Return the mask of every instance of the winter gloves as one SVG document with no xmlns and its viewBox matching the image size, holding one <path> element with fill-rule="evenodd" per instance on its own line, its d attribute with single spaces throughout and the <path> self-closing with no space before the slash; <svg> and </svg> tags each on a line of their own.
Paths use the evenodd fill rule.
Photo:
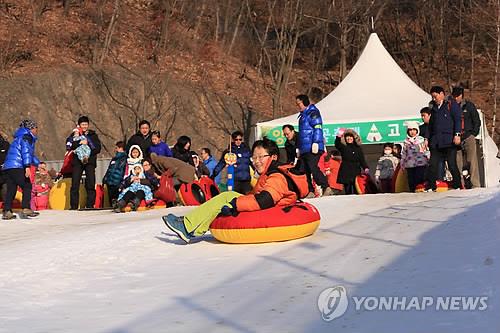
<svg viewBox="0 0 500 333">
<path fill-rule="evenodd" d="M 221 212 L 220 214 L 224 216 L 236 216 L 239 214 L 237 210 L 236 203 L 237 198 L 233 198 L 232 200 L 221 208 Z"/>
<path fill-rule="evenodd" d="M 318 143 L 313 143 L 311 148 L 311 152 L 314 154 L 317 154 L 319 150 L 319 146 Z"/>
<path fill-rule="evenodd" d="M 341 128 L 337 131 L 337 135 L 335 136 L 339 137 L 342 137 L 346 129 L 345 128 Z"/>
</svg>

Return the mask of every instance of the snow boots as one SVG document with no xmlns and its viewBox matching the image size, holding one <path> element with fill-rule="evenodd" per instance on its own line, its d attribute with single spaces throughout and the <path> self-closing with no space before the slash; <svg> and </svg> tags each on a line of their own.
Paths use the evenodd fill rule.
<svg viewBox="0 0 500 333">
<path fill-rule="evenodd" d="M 3 211 L 2 218 L 4 220 L 9 220 L 17 218 L 17 216 L 11 211 Z"/>
</svg>

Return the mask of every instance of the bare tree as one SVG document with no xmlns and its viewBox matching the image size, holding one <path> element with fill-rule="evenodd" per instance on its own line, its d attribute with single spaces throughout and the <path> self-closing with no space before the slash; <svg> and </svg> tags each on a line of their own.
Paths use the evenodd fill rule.
<svg viewBox="0 0 500 333">
<path fill-rule="evenodd" d="M 42 15 L 48 8 L 47 0 L 30 0 L 30 3 L 32 11 L 32 21 L 33 27 L 34 29 L 37 25 Z"/>
<path fill-rule="evenodd" d="M 115 29 L 120 13 L 120 0 L 115 0 L 114 5 L 114 10 L 107 28 L 102 48 L 100 57 L 98 63 L 100 65 L 102 65 L 103 61 L 104 61 L 108 54 L 112 39 Z"/>
<path fill-rule="evenodd" d="M 120 130 L 122 138 L 126 138 L 132 134 L 138 126 L 139 122 L 144 119 L 149 120 L 153 127 L 157 127 L 161 124 L 168 124 L 162 131 L 166 136 L 170 132 L 175 122 L 177 116 L 178 102 L 177 98 L 168 90 L 169 82 L 168 75 L 157 72 L 150 73 L 146 72 L 140 72 L 127 67 L 117 62 L 118 68 L 114 70 L 95 69 L 95 72 L 101 83 L 105 93 L 116 107 L 112 109 L 114 114 L 114 118 L 118 120 L 120 125 Z"/>
</svg>

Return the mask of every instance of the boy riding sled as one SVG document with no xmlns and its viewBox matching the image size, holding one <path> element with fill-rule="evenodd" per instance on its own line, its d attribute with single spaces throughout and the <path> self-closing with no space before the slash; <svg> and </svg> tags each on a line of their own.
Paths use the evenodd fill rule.
<svg viewBox="0 0 500 333">
<path fill-rule="evenodd" d="M 286 206 L 294 203 L 301 197 L 307 195 L 308 189 L 306 175 L 291 174 L 290 166 L 280 166 L 278 162 L 279 156 L 279 149 L 274 141 L 265 138 L 255 142 L 252 148 L 252 159 L 254 167 L 260 176 L 258 181 L 251 193 L 245 195 L 232 191 L 221 193 L 184 216 L 177 216 L 171 213 L 163 217 L 165 224 L 183 240 L 187 243 L 194 237 L 201 236 L 209 229 L 211 224 L 219 214 L 226 216 L 237 216 L 240 212 L 261 210 L 277 206 Z"/>
</svg>

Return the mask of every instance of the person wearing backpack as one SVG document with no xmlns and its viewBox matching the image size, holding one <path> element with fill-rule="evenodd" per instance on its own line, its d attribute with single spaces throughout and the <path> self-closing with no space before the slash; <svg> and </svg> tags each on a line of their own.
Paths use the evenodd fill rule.
<svg viewBox="0 0 500 333">
<path fill-rule="evenodd" d="M 211 224 L 219 214 L 226 216 L 237 216 L 240 212 L 261 210 L 277 206 L 286 206 L 294 203 L 302 196 L 307 195 L 308 191 L 307 179 L 305 175 L 293 175 L 291 170 L 287 168 L 280 168 L 279 161 L 279 149 L 275 142 L 264 137 L 264 139 L 256 141 L 252 148 L 252 160 L 256 171 L 260 176 L 258 181 L 251 193 L 244 195 L 233 191 L 223 192 L 204 203 L 184 216 L 177 216 L 171 213 L 163 217 L 165 224 L 183 240 L 188 244 L 193 237 L 201 236 L 209 229 Z"/>
<path fill-rule="evenodd" d="M 462 143 L 462 149 L 457 151 L 457 164 L 460 172 L 464 169 L 468 169 L 468 173 L 470 177 L 473 188 L 481 186 L 480 182 L 478 161 L 477 154 L 477 146 L 475 137 L 478 135 L 481 125 L 481 121 L 476 106 L 470 101 L 464 98 L 464 88 L 460 87 L 454 87 L 452 91 L 452 95 L 461 108 L 462 112 L 462 119 L 461 123 L 462 127 L 462 135 L 461 139 Z"/>
<path fill-rule="evenodd" d="M 124 178 L 124 175 L 127 162 L 127 155 L 124 150 L 126 144 L 122 141 L 118 141 L 115 145 L 115 150 L 116 154 L 112 159 L 103 178 L 103 184 L 107 185 L 109 199 L 112 203 L 117 200 L 119 193 L 119 188 L 121 183 Z"/>
<path fill-rule="evenodd" d="M 456 160 L 457 150 L 461 143 L 461 117 L 462 111 L 454 98 L 450 96 L 446 97 L 444 89 L 439 86 L 433 86 L 430 91 L 432 99 L 429 105 L 431 112 L 431 117 L 429 123 L 429 129 L 426 135 L 426 145 L 430 150 L 429 173 L 428 177 L 429 181 L 426 190 L 436 191 L 436 180 L 438 176 L 440 163 L 445 159 L 448 163 L 448 167 L 453 177 L 452 186 L 455 190 L 461 188 L 461 175 L 458 168 Z"/>
</svg>

